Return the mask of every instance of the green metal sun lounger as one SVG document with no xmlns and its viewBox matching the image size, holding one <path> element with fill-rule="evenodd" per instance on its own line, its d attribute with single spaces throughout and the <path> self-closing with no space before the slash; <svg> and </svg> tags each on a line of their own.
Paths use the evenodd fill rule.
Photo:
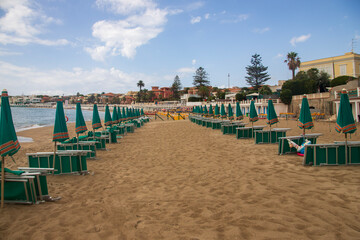
<svg viewBox="0 0 360 240">
<path fill-rule="evenodd" d="M 54 152 L 47 152 L 27 153 L 29 165 L 29 167 L 34 168 L 54 168 L 54 174 L 64 174 L 83 173 L 87 172 L 87 154 L 91 151 L 85 150 L 70 150 L 60 151 L 60 150 L 56 152 L 55 165 L 54 167 L 53 164 Z"/>
<path fill-rule="evenodd" d="M 254 136 L 253 129 L 254 131 L 258 130 L 262 130 L 265 126 L 254 126 L 252 127 L 237 127 L 236 130 L 236 138 L 239 139 L 244 139 L 253 138 Z"/>
<path fill-rule="evenodd" d="M 279 137 L 278 153 L 279 155 L 291 153 L 295 153 L 298 151 L 294 148 L 290 148 L 288 141 L 288 139 L 294 142 L 298 145 L 300 145 L 304 143 L 304 139 L 310 140 L 311 144 L 316 144 L 317 138 L 323 134 L 319 133 L 313 133 L 311 134 L 305 134 L 305 138 L 303 135 L 297 136 L 295 136 Z"/>
<path fill-rule="evenodd" d="M 49 168 L 45 169 L 39 168 L 34 169 L 30 168 L 19 168 L 20 171 L 11 171 L 11 173 L 7 172 L 5 174 L 5 192 L 4 199 L 5 197 L 5 202 L 10 203 L 33 204 L 45 201 L 56 200 L 50 197 L 48 191 L 46 175 L 53 171 L 55 169 Z M 14 175 L 13 172 L 18 172 Z"/>
<path fill-rule="evenodd" d="M 274 128 L 270 130 L 258 130 L 254 131 L 255 139 L 255 144 L 261 144 L 278 143 L 279 141 L 279 137 L 286 137 L 286 132 L 292 129 L 288 128 Z"/>
<path fill-rule="evenodd" d="M 225 123 L 221 125 L 221 130 L 223 134 L 236 134 L 236 130 L 237 128 L 241 128 L 245 126 L 246 124 L 242 122 L 233 122 L 229 123 Z"/>
<path fill-rule="evenodd" d="M 88 150 L 89 152 L 87 154 L 88 159 L 92 159 L 96 158 L 96 141 L 81 141 L 78 143 L 62 143 L 57 145 L 57 150 Z"/>
<path fill-rule="evenodd" d="M 338 142 L 331 144 L 309 144 L 305 146 L 305 149 L 303 163 L 304 166 L 327 166 L 346 165 L 345 144 L 344 142 Z M 349 165 L 356 164 L 360 164 L 360 142 L 347 142 L 348 163 Z"/>
</svg>

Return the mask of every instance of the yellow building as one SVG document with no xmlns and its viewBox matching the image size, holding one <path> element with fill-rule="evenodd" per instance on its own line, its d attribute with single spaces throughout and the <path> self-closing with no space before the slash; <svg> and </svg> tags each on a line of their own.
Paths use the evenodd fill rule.
<svg viewBox="0 0 360 240">
<path fill-rule="evenodd" d="M 341 56 L 332 57 L 315 60 L 310 61 L 302 62 L 300 66 L 300 71 L 306 71 L 312 68 L 316 68 L 329 74 L 331 79 L 338 77 L 343 75 L 356 77 L 356 78 L 360 76 L 360 55 L 352 52 L 348 52 Z"/>
</svg>

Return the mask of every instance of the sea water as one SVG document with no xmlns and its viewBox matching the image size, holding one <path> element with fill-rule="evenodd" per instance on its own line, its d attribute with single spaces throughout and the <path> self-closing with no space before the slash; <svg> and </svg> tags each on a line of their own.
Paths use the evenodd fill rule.
<svg viewBox="0 0 360 240">
<path fill-rule="evenodd" d="M 55 117 L 56 109 L 44 108 L 17 107 L 11 107 L 12 116 L 16 132 L 19 132 L 30 129 L 54 125 L 55 121 Z M 68 122 L 75 122 L 76 118 L 76 109 L 64 109 L 65 114 L 68 118 Z M 92 111 L 82 110 L 85 121 L 92 121 Z M 33 140 L 22 137 L 18 137 L 21 142 L 28 142 Z M 104 120 L 104 112 L 99 112 L 100 118 Z"/>
</svg>

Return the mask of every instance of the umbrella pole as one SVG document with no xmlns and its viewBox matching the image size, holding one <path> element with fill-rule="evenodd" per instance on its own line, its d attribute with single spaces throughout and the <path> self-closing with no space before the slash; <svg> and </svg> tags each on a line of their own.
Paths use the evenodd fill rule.
<svg viewBox="0 0 360 240">
<path fill-rule="evenodd" d="M 56 150 L 57 142 L 55 140 L 54 146 L 54 150 L 53 163 L 53 167 L 54 169 L 53 174 L 54 176 L 55 168 L 55 164 L 56 154 Z M 60 166 L 61 168 L 61 163 Z"/>
<path fill-rule="evenodd" d="M 5 175 L 4 170 L 5 164 L 4 162 L 5 158 L 6 157 L 2 156 L 2 160 L 1 164 L 2 162 L 1 169 L 1 208 L 5 207 L 4 206 L 4 189 Z"/>
<path fill-rule="evenodd" d="M 254 137 L 254 133 L 253 122 L 251 122 L 252 124 L 252 139 Z"/>
<path fill-rule="evenodd" d="M 77 150 L 81 150 L 79 148 L 79 134 L 77 134 Z M 81 157 L 79 157 L 80 171 L 81 172 L 82 172 L 82 168 Z"/>
<path fill-rule="evenodd" d="M 346 160 L 345 164 L 348 165 L 348 154 L 347 149 L 348 151 L 347 146 L 347 133 L 345 133 L 345 162 Z"/>
</svg>

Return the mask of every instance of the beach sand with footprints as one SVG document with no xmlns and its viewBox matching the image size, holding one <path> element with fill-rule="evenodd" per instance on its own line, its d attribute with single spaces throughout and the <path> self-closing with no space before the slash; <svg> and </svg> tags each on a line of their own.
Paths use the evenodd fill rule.
<svg viewBox="0 0 360 240">
<path fill-rule="evenodd" d="M 234 135 L 224 135 L 219 131 L 199 126 L 188 121 L 168 121 L 154 120 L 124 137 L 119 144 L 107 144 L 109 151 L 97 151 L 98 160 L 88 160 L 89 175 L 83 176 L 74 175 L 48 176 L 49 194 L 54 197 L 61 196 L 62 200 L 35 205 L 6 205 L 0 212 L 0 239 L 137 239 L 334 239 L 360 239 L 360 166 L 318 167 L 303 167 L 302 158 L 296 155 L 278 156 L 276 144 L 255 145 L 252 139 L 237 140 Z M 21 150 L 15 156 L 16 165 L 8 158 L 6 165 L 13 169 L 19 166 L 27 166 L 26 152 L 53 151 L 52 134 L 53 127 L 45 127 L 21 132 L 17 135 L 34 138 L 34 143 L 21 143 Z M 318 144 L 344 140 L 344 135 L 337 133 L 334 128 L 335 123 L 315 122 L 315 129 L 306 132 L 325 134 L 318 139 Z M 299 135 L 302 131 L 294 120 L 282 120 L 274 126 L 293 128 L 286 135 Z M 360 130 L 351 136 L 352 141 L 360 141 Z M 74 124 L 69 124 L 70 135 L 75 136 Z M 256 125 L 266 125 L 264 120 L 259 120 Z"/>
</svg>

